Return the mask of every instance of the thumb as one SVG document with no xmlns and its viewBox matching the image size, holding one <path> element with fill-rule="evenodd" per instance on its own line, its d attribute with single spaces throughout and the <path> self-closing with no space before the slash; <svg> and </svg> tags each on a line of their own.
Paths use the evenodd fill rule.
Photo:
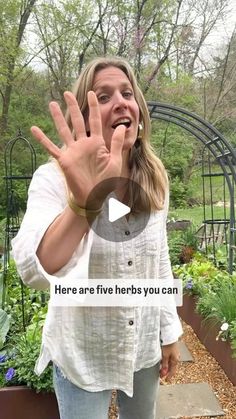
<svg viewBox="0 0 236 419">
<path fill-rule="evenodd" d="M 110 149 L 110 153 L 113 158 L 120 156 L 122 152 L 124 141 L 126 129 L 127 128 L 123 125 L 119 125 L 115 130 L 112 136 Z"/>
</svg>

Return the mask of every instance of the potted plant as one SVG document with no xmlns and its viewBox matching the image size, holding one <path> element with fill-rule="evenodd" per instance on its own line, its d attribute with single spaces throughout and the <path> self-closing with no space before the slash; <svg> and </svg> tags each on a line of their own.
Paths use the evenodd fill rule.
<svg viewBox="0 0 236 419">
<path fill-rule="evenodd" d="M 22 296 L 22 287 L 14 265 L 11 262 L 7 278 L 7 288 L 5 291 L 6 299 L 4 305 L 4 310 L 0 309 L 0 396 L 1 414 L 4 419 L 41 419 L 59 419 L 58 407 L 55 395 L 53 391 L 52 376 L 52 366 L 50 365 L 41 376 L 37 376 L 34 372 L 34 367 L 39 354 L 40 349 L 42 328 L 46 313 L 46 305 L 42 303 L 42 297 L 41 293 L 25 288 Z"/>
<path fill-rule="evenodd" d="M 0 395 L 1 413 L 5 419 L 12 419 L 16 418 L 21 419 L 42 419 L 59 419 L 58 409 L 56 399 L 53 392 L 52 379 L 52 368 L 50 365 L 39 378 L 34 372 L 34 366 L 39 353 L 40 343 L 41 339 L 40 334 L 37 329 L 27 329 L 27 331 L 19 336 L 16 336 L 14 349 L 5 351 L 5 353 L 0 355 Z"/>
<path fill-rule="evenodd" d="M 168 241 L 171 261 L 172 265 L 184 264 L 190 262 L 196 252 L 198 248 L 198 241 L 196 235 L 196 231 L 195 226 L 191 225 L 184 230 L 172 230 L 168 231 Z"/>
<path fill-rule="evenodd" d="M 236 304 L 235 296 L 236 294 L 236 272 L 232 275 L 215 267 L 211 261 L 197 253 L 191 263 L 175 268 L 175 274 L 183 280 L 184 289 L 185 293 L 183 306 L 178 308 L 178 312 L 183 320 L 190 324 L 202 342 L 217 360 L 233 383 L 236 384 Z"/>
</svg>

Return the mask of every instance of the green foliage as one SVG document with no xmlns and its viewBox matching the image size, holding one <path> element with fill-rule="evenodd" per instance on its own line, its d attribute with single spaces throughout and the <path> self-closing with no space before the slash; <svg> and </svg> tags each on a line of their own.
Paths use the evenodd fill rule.
<svg viewBox="0 0 236 419">
<path fill-rule="evenodd" d="M 236 320 L 235 320 L 231 322 L 231 337 L 232 341 L 231 346 L 233 350 L 233 355 L 236 359 Z"/>
<path fill-rule="evenodd" d="M 225 340 L 229 338 L 232 343 L 232 347 L 236 357 L 236 304 L 235 300 L 236 290 L 236 276 L 232 277 L 224 277 L 218 282 L 218 286 L 213 289 L 209 287 L 208 292 L 203 295 L 199 297 L 197 304 L 197 311 L 204 316 L 206 321 L 210 321 L 215 325 L 219 325 L 219 333 L 218 338 L 221 337 L 221 339 Z M 222 324 L 224 326 L 222 329 Z"/>
<path fill-rule="evenodd" d="M 5 302 L 4 309 L 6 312 L 11 314 L 11 323 L 10 336 L 20 332 L 24 330 L 24 327 L 28 326 L 35 317 L 37 313 L 41 308 L 44 297 L 48 298 L 48 295 L 30 288 L 24 286 L 20 278 L 16 268 L 15 264 L 11 259 L 8 269 L 6 277 Z M 24 319 L 23 316 L 23 312 L 22 307 L 24 307 Z"/>
<path fill-rule="evenodd" d="M 219 201 L 224 201 L 224 182 L 226 182 L 223 176 L 216 176 L 214 177 L 204 178 L 205 188 L 205 203 L 208 205 L 213 199 L 213 203 L 217 203 Z M 196 166 L 192 172 L 188 185 L 188 189 L 189 197 L 199 204 L 203 203 L 203 185 L 202 172 L 202 168 Z M 218 165 L 214 164 L 211 167 L 211 173 L 222 173 L 221 169 Z M 229 199 L 229 192 L 226 186 L 225 191 L 225 198 L 227 202 Z M 204 170 L 204 173 L 208 173 L 209 171 L 207 164 Z M 221 208 L 222 212 L 223 214 L 223 208 Z M 212 196 L 210 195 L 212 190 Z"/>
<path fill-rule="evenodd" d="M 198 243 L 195 232 L 196 232 L 196 228 L 192 225 L 184 231 L 174 230 L 168 232 L 168 239 L 169 251 L 171 263 L 173 265 L 179 265 L 181 262 L 181 255 L 183 251 L 186 247 L 188 247 L 192 249 L 194 254 L 196 252 L 198 247 Z"/>
<path fill-rule="evenodd" d="M 208 287 L 207 295 L 200 296 L 198 302 L 198 306 L 199 312 L 208 318 L 213 318 L 217 320 L 222 322 L 226 321 L 229 323 L 236 319 L 236 306 L 235 302 L 236 288 L 236 277 L 235 279 L 228 277 L 223 277 L 220 281 L 218 280 L 217 288 L 214 286 Z"/>
<path fill-rule="evenodd" d="M 14 347 L 5 354 L 7 359 L 0 366 L 0 371 L 2 376 L 0 382 L 0 386 L 25 385 L 30 388 L 35 389 L 37 392 L 42 391 L 46 392 L 53 390 L 52 375 L 52 365 L 48 366 L 41 376 L 37 376 L 34 372 L 35 364 L 40 352 L 41 340 L 41 326 L 39 322 L 34 324 L 30 325 L 25 333 L 19 334 L 15 337 Z M 14 369 L 14 376 L 10 379 L 6 379 L 6 374 L 9 369 Z"/>
<path fill-rule="evenodd" d="M 212 261 L 219 269 L 223 270 L 227 270 L 228 266 L 228 250 L 226 245 L 222 244 L 216 244 L 215 247 L 215 259 L 214 261 L 213 249 L 213 245 L 209 245 L 208 248 L 208 259 Z M 235 263 L 233 263 L 233 269 L 236 268 Z"/>
<path fill-rule="evenodd" d="M 177 175 L 175 178 L 171 179 L 170 186 L 170 203 L 171 207 L 175 208 L 179 208 L 186 207 L 187 201 L 187 188 Z"/>
<path fill-rule="evenodd" d="M 236 356 L 236 302 L 235 298 L 236 292 L 236 272 L 231 275 L 228 272 L 220 270 L 214 266 L 212 262 L 207 259 L 200 254 L 196 254 L 193 260 L 188 264 L 174 268 L 174 271 L 178 278 L 182 279 L 185 292 L 189 294 L 197 296 L 197 310 L 205 319 L 219 326 L 219 333 L 218 338 L 225 339 L 230 339 Z"/>
<path fill-rule="evenodd" d="M 184 181 L 184 175 L 187 168 L 189 159 L 191 158 L 195 143 L 192 136 L 190 135 L 178 126 L 170 123 L 158 120 L 152 122 L 152 144 L 158 155 L 162 160 L 169 174 L 171 179 L 173 179 L 177 176 L 181 181 Z"/>
<path fill-rule="evenodd" d="M 10 317 L 4 310 L 0 309 L 0 349 L 2 349 L 4 342 L 5 344 L 6 337 L 10 327 Z"/>
<path fill-rule="evenodd" d="M 198 95 L 198 86 L 195 79 L 189 74 L 183 71 L 182 72 L 179 66 L 178 72 L 179 70 L 178 79 L 172 79 L 169 77 L 162 77 L 163 85 L 159 87 L 160 93 L 158 95 L 161 101 L 166 102 L 180 106 L 184 108 L 199 112 L 200 99 Z"/>
<path fill-rule="evenodd" d="M 20 128 L 24 135 L 28 138 L 32 138 L 30 134 L 30 127 L 33 125 L 39 125 L 45 132 L 48 136 L 53 138 L 55 135 L 54 127 L 48 109 L 48 103 L 51 99 L 50 94 L 50 86 L 44 73 L 37 73 L 31 70 L 26 69 L 23 70 L 18 78 L 15 88 L 12 93 L 9 113 L 8 128 L 9 136 L 14 137 Z M 37 153 L 46 155 L 41 147 L 37 146 L 37 142 L 33 140 L 32 144 L 36 147 Z M 29 160 L 28 162 L 24 160 L 22 163 L 23 167 L 28 164 L 29 166 Z"/>
<path fill-rule="evenodd" d="M 189 159 L 190 161 L 194 148 L 194 142 L 192 136 L 185 132 L 184 130 L 173 124 L 160 121 L 155 121 L 152 125 L 152 144 L 157 154 L 161 159 L 168 172 L 170 179 L 170 205 L 175 208 L 186 206 L 188 197 L 188 183 L 189 179 L 186 180 L 186 172 L 188 169 Z"/>
<path fill-rule="evenodd" d="M 40 352 L 42 329 L 45 319 L 47 311 L 47 305 L 45 304 L 48 298 L 48 294 L 42 294 L 41 292 L 32 290 L 23 286 L 21 282 L 14 263 L 11 260 L 6 279 L 7 287 L 6 289 L 4 311 L 0 311 L 0 316 L 4 321 L 4 325 L 0 329 L 5 342 L 0 355 L 0 386 L 18 385 L 23 384 L 38 391 L 52 391 L 52 368 L 50 365 L 41 376 L 36 376 L 34 372 L 35 364 Z M 11 325 L 9 330 L 9 323 L 6 319 L 11 317 Z M 23 313 L 22 308 L 24 305 L 24 323 L 23 320 Z"/>
<path fill-rule="evenodd" d="M 5 232 L 6 222 L 6 218 L 5 218 L 1 220 L 1 216 L 0 218 L 0 244 L 0 248 L 2 248 L 3 249 L 5 241 Z"/>
<path fill-rule="evenodd" d="M 182 235 L 182 233 L 178 231 L 170 231 L 172 232 L 168 232 L 168 237 L 169 253 L 172 266 L 173 265 L 179 265 L 180 261 L 179 259 L 181 252 L 182 249 L 184 245 L 184 241 Z"/>
<path fill-rule="evenodd" d="M 175 274 L 181 279 L 182 279 L 184 288 L 187 292 L 193 295 L 198 295 L 200 296 L 205 295 L 209 288 L 212 290 L 216 289 L 224 276 L 228 277 L 228 273 L 223 271 L 219 271 L 210 260 L 200 253 L 196 253 L 193 259 L 190 263 L 175 267 L 174 270 Z"/>
<path fill-rule="evenodd" d="M 191 247 L 196 251 L 198 248 L 198 240 L 196 234 L 196 226 L 193 224 L 192 223 L 187 229 L 182 232 L 182 238 L 185 246 Z"/>
</svg>

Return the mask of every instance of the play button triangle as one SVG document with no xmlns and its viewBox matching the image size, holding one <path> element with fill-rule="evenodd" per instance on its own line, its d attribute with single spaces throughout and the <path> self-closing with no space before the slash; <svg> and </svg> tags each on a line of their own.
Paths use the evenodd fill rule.
<svg viewBox="0 0 236 419">
<path fill-rule="evenodd" d="M 124 216 L 129 213 L 130 213 L 131 209 L 126 205 L 114 198 L 110 198 L 108 204 L 109 204 L 108 211 L 108 217 L 110 222 L 113 222 Z"/>
</svg>

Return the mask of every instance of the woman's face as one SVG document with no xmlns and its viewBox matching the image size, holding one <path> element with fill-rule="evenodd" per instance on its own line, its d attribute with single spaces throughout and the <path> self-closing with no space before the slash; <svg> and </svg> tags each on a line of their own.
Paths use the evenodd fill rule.
<svg viewBox="0 0 236 419">
<path fill-rule="evenodd" d="M 132 85 L 124 72 L 118 68 L 112 66 L 98 71 L 95 75 L 93 86 L 93 90 L 96 94 L 100 108 L 102 123 L 103 135 L 107 148 L 110 149 L 111 138 L 117 125 L 122 124 L 126 126 L 124 145 L 123 149 L 128 150 L 132 147 L 137 138 L 138 126 L 140 119 L 140 115 L 139 108 L 134 96 Z"/>
</svg>

